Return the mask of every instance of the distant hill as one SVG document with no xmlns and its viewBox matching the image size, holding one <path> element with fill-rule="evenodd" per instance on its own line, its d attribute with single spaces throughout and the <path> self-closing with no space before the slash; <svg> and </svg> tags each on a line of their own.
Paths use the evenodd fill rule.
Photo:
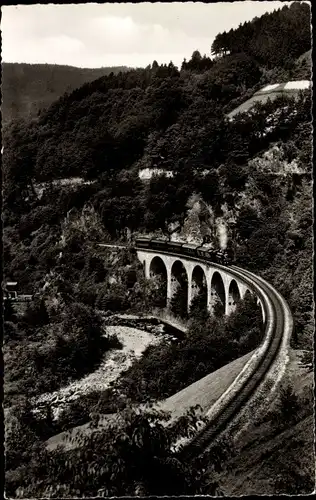
<svg viewBox="0 0 316 500">
<path fill-rule="evenodd" d="M 69 66 L 46 64 L 2 63 L 2 91 L 3 95 L 2 110 L 2 118 L 4 123 L 16 118 L 25 117 L 29 116 L 34 117 L 40 109 L 47 107 L 65 92 L 79 87 L 83 84 L 94 80 L 112 72 L 116 74 L 122 71 L 126 71 L 130 69 L 124 66 L 97 68 L 80 68 Z"/>
</svg>

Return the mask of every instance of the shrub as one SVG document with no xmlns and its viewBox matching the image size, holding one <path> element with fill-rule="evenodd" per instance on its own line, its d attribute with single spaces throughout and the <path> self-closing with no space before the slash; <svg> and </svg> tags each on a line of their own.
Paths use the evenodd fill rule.
<svg viewBox="0 0 316 500">
<path fill-rule="evenodd" d="M 49 324 L 49 316 L 43 299 L 33 301 L 29 306 L 28 306 L 24 315 L 24 321 L 30 326 L 41 326 Z"/>
<path fill-rule="evenodd" d="M 3 327 L 4 325 L 4 341 L 7 342 L 11 341 L 12 340 L 16 340 L 19 338 L 18 329 L 17 325 L 11 321 L 5 321 Z"/>
<path fill-rule="evenodd" d="M 299 399 L 295 393 L 292 387 L 288 385 L 288 386 L 281 388 L 280 393 L 280 398 L 278 411 L 280 416 L 280 422 L 287 425 L 294 423 L 297 419 L 300 408 Z"/>
</svg>

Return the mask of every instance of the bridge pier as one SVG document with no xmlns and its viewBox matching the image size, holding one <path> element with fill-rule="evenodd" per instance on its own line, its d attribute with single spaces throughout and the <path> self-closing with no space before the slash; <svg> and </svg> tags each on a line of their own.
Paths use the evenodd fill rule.
<svg viewBox="0 0 316 500">
<path fill-rule="evenodd" d="M 172 296 L 171 277 L 170 279 L 170 277 L 167 270 L 167 307 L 169 307 Z"/>
<path fill-rule="evenodd" d="M 200 290 L 198 286 L 191 280 L 191 283 L 189 284 L 188 291 L 188 311 L 189 311 L 192 304 L 192 302 L 199 292 Z"/>
<path fill-rule="evenodd" d="M 150 261 L 146 259 L 144 259 L 143 262 L 145 278 L 148 279 L 150 279 L 151 275 L 150 277 Z"/>
<path fill-rule="evenodd" d="M 247 289 L 251 294 L 251 292 L 248 287 L 244 284 L 243 283 L 239 283 L 239 288 L 241 299 L 244 299 L 245 293 L 246 295 Z"/>
<path fill-rule="evenodd" d="M 207 309 L 210 315 L 214 314 L 213 313 L 214 300 L 213 299 L 211 285 L 211 281 L 210 276 L 208 280 L 207 278 Z"/>
<path fill-rule="evenodd" d="M 170 269 L 168 270 L 167 268 L 167 306 L 169 306 L 173 296 L 176 292 L 178 287 L 178 284 L 176 278 L 171 275 L 171 271 Z"/>
<path fill-rule="evenodd" d="M 234 308 L 230 299 L 230 291 L 229 293 L 230 286 L 230 282 L 225 277 L 224 281 L 225 295 L 225 316 L 227 316 L 231 314 L 233 312 Z"/>
<path fill-rule="evenodd" d="M 192 288 L 192 280 L 189 280 L 188 285 L 188 289 L 187 306 L 187 310 L 190 311 L 191 303 L 194 297 L 194 290 Z"/>
</svg>

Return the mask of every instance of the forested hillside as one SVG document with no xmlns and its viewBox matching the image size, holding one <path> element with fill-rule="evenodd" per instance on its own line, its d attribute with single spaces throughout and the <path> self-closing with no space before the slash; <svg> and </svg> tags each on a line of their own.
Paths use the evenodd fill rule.
<svg viewBox="0 0 316 500">
<path fill-rule="evenodd" d="M 310 48 L 310 33 L 306 28 L 310 22 L 310 14 L 308 5 L 303 5 L 299 2 L 293 2 L 289 8 L 285 7 L 276 11 L 271 14 L 267 13 L 259 18 L 255 18 L 251 21 L 240 25 L 239 28 L 218 34 L 213 43 L 211 50 L 213 55 L 234 54 L 243 52 L 269 68 L 282 67 L 292 67 L 296 58 L 298 57 Z"/>
<path fill-rule="evenodd" d="M 54 253 L 50 241 L 69 209 L 75 206 L 80 211 L 87 202 L 95 209 L 110 239 L 124 238 L 127 232 L 181 232 L 192 209 L 197 206 L 197 223 L 202 230 L 213 235 L 212 226 L 219 218 L 226 222 L 230 245 L 234 245 L 239 263 L 261 272 L 271 272 L 271 279 L 278 284 L 278 275 L 282 268 L 281 291 L 285 291 L 295 311 L 301 298 L 300 287 L 310 287 L 311 215 L 310 195 L 311 164 L 311 98 L 309 90 L 302 92 L 296 97 L 281 97 L 265 104 L 258 103 L 251 114 L 240 115 L 233 121 L 227 120 L 226 113 L 264 84 L 274 83 L 273 71 L 279 71 L 279 60 L 264 67 L 258 57 L 243 52 L 220 57 L 207 69 L 201 69 L 199 54 L 193 53 L 189 69 L 178 70 L 173 64 L 159 66 L 156 62 L 146 68 L 102 77 L 63 96 L 32 121 L 20 120 L 12 123 L 4 130 L 4 212 L 6 231 L 5 247 L 6 275 L 19 281 L 23 287 L 36 291 L 36 277 L 56 266 L 53 256 L 39 260 L 38 249 L 32 250 L 33 259 L 28 268 L 28 279 L 23 267 L 30 258 L 30 245 L 34 245 L 35 230 L 41 239 L 41 254 Z M 296 20 L 298 15 L 305 28 L 304 40 L 310 32 L 309 6 L 295 3 L 265 17 L 267 22 L 283 25 L 283 17 Z M 138 170 L 146 167 L 159 167 L 173 172 L 173 177 L 153 176 L 149 183 L 140 182 Z M 50 181 L 78 176 L 90 182 L 62 188 L 54 186 Z M 297 44 L 302 38 L 299 30 L 291 33 L 291 47 L 286 47 L 289 54 L 297 55 Z M 43 181 L 47 183 L 43 196 L 37 196 L 36 184 Z M 286 77 L 293 80 L 297 66 L 292 69 L 282 68 Z M 262 44 L 263 58 L 269 58 L 271 46 Z M 302 328 L 304 341 L 309 322 L 303 321 Z M 267 35 L 264 27 L 258 34 L 258 40 Z M 303 268 L 296 276 L 297 260 Z M 306 299 L 304 307 L 311 312 L 311 305 Z M 239 27 L 234 36 L 242 36 L 243 30 Z M 229 220 L 234 222 L 234 238 L 230 224 Z M 306 68 L 305 79 L 310 75 L 310 68 Z M 309 49 L 307 41 L 302 50 Z"/>
<path fill-rule="evenodd" d="M 214 247 L 229 246 L 233 251 L 237 264 L 267 278 L 284 295 L 293 313 L 295 326 L 292 347 L 311 351 L 313 346 L 312 225 L 312 125 L 310 89 L 255 105 L 251 113 L 239 114 L 229 121 L 227 115 L 265 85 L 296 80 L 310 80 L 311 60 L 306 54 L 311 48 L 309 5 L 296 2 L 290 5 L 216 37 L 212 47 L 214 58 L 203 56 L 197 51 L 179 68 L 154 62 L 147 67 L 103 76 L 66 93 L 35 117 L 13 120 L 3 131 L 3 177 L 4 279 L 17 281 L 21 292 L 37 295 L 23 317 L 14 313 L 8 304 L 5 311 L 5 350 L 8 385 L 7 406 L 13 405 L 16 394 L 37 394 L 60 386 L 63 376 L 68 380 L 82 376 L 91 352 L 96 352 L 87 370 L 98 364 L 101 353 L 109 349 L 117 339 L 103 336 L 98 312 L 147 312 L 162 299 L 145 276 L 131 249 L 113 261 L 97 247 L 100 242 L 130 242 L 140 233 L 201 243 L 206 235 Z M 43 446 L 51 421 L 36 423 L 27 404 L 16 410 L 17 422 L 9 452 L 9 494 L 19 491 L 20 496 L 45 496 L 57 476 L 58 489 L 54 494 L 117 495 L 125 487 L 128 494 L 173 494 L 175 488 L 185 494 L 216 493 L 215 481 L 201 481 L 204 469 L 198 465 L 182 466 L 170 452 L 170 437 L 160 424 L 161 415 L 140 416 L 128 411 L 123 416 L 125 433 L 120 442 L 113 442 L 108 430 L 86 443 L 79 455 L 48 455 Z M 168 385 L 167 374 L 176 388 L 175 370 L 182 371 L 186 353 L 190 358 L 192 345 L 188 342 L 187 350 L 174 349 L 178 363 L 157 364 L 157 376 L 151 382 L 148 365 L 140 363 L 129 372 L 133 384 L 126 383 L 126 394 L 142 395 L 139 373 L 147 373 L 152 396 Z M 245 315 L 219 328 L 216 320 L 206 323 L 223 336 L 256 323 Z M 298 478 L 290 491 L 286 484 L 277 488 L 272 472 L 271 487 L 275 493 L 303 493 L 307 490 Z M 143 169 L 168 171 L 168 176 L 156 174 L 144 182 L 138 174 Z M 200 354 L 204 352 L 204 322 L 192 338 L 196 340 Z M 158 463 L 160 473 L 172 487 L 167 493 L 156 480 Z M 195 378 L 194 367 L 188 364 L 187 384 Z M 110 455 L 110 466 L 104 470 L 103 453 Z M 209 370 L 209 360 L 200 368 L 202 376 Z M 241 355 L 247 350 L 242 338 L 239 347 Z M 45 479 L 41 484 L 36 479 L 38 470 Z M 97 453 L 97 472 L 91 462 Z M 126 462 L 117 460 L 126 452 Z M 76 477 L 70 485 L 67 474 Z M 262 338 L 259 328 L 254 340 Z M 235 338 L 229 345 L 236 351 Z M 149 468 L 142 476 L 144 462 Z M 182 433 L 189 435 L 187 424 Z"/>
<path fill-rule="evenodd" d="M 94 69 L 48 64 L 3 63 L 2 64 L 2 119 L 4 124 L 13 119 L 35 117 L 40 109 L 48 107 L 51 103 L 63 94 L 81 86 L 83 83 L 91 81 L 102 76 L 127 70 L 128 68 L 122 67 L 98 68 Z"/>
</svg>

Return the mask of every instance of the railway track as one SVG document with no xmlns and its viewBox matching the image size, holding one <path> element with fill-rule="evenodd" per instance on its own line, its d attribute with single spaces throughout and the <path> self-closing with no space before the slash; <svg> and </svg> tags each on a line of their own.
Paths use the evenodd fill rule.
<svg viewBox="0 0 316 500">
<path fill-rule="evenodd" d="M 235 418 L 250 399 L 271 368 L 280 350 L 283 341 L 286 334 L 290 335 L 293 324 L 289 309 L 282 296 L 270 285 L 266 281 L 243 269 L 232 266 L 232 268 L 252 282 L 264 292 L 265 297 L 264 305 L 267 314 L 266 331 L 264 341 L 268 345 L 254 368 L 245 379 L 239 391 L 233 395 L 215 416 L 208 423 L 180 452 L 182 459 L 188 460 L 198 455 L 208 447 L 227 427 Z"/>
</svg>

